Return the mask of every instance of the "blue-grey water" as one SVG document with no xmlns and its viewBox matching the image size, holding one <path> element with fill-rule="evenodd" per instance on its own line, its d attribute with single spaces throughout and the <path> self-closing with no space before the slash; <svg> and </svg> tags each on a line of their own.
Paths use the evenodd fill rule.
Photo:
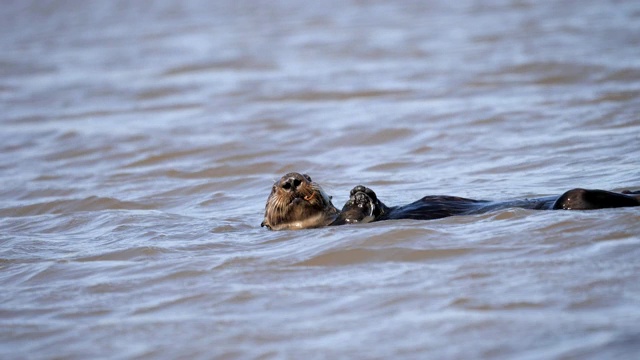
<svg viewBox="0 0 640 360">
<path fill-rule="evenodd" d="M 407 203 L 432 193 L 487 199 L 504 199 L 553 195 L 571 188 L 640 189 L 640 3 L 636 1 L 320 1 L 33 1 L 3 1 L 0 17 L 0 357 L 4 359 L 239 359 L 405 358 L 632 359 L 640 353 L 640 208 L 579 212 L 511 210 L 431 221 L 397 221 L 299 231 L 271 232 L 259 226 L 272 182 L 290 170 L 309 173 L 341 207 L 353 185 L 370 185 L 388 205 Z"/>
</svg>

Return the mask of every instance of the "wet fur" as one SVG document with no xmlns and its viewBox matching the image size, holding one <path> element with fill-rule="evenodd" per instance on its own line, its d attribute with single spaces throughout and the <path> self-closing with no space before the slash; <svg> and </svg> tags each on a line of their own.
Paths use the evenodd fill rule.
<svg viewBox="0 0 640 360">
<path fill-rule="evenodd" d="M 479 214 L 501 209 L 518 208 L 537 210 L 585 210 L 622 207 L 640 206 L 640 191 L 618 193 L 601 190 L 572 189 L 558 196 L 497 202 L 464 198 L 452 196 L 426 196 L 419 200 L 403 206 L 389 207 L 380 201 L 374 191 L 361 185 L 355 187 L 351 190 L 349 199 L 339 212 L 331 202 L 331 198 L 327 196 L 319 185 L 311 181 L 310 177 L 296 173 L 289 173 L 275 183 L 266 205 L 265 218 L 262 225 L 274 230 L 310 228 L 331 225 L 339 225 L 398 219 L 408 219 L 427 220 L 459 215 Z M 300 180 L 299 186 L 293 191 L 285 189 L 287 181 L 293 180 Z"/>
<path fill-rule="evenodd" d="M 324 191 L 320 185 L 312 181 L 308 175 L 302 175 L 295 173 L 289 173 L 284 176 L 273 185 L 271 193 L 268 198 L 265 208 L 265 216 L 261 226 L 267 227 L 272 230 L 297 229 L 319 227 L 328 225 L 333 222 L 338 215 L 338 211 L 332 203 L 330 198 Z M 292 191 L 284 189 L 283 186 L 290 177 L 300 181 L 300 185 Z"/>
</svg>

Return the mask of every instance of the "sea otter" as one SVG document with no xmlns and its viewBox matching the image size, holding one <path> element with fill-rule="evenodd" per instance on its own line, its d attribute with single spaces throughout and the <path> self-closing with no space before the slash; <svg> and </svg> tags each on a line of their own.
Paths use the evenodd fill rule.
<svg viewBox="0 0 640 360">
<path fill-rule="evenodd" d="M 585 210 L 609 208 L 640 206 L 640 191 L 619 193 L 601 190 L 572 189 L 559 196 L 496 202 L 497 201 L 477 200 L 452 196 L 426 196 L 412 203 L 402 206 L 389 207 L 380 201 L 374 191 L 361 185 L 354 187 L 350 193 L 350 198 L 340 211 L 331 202 L 332 198 L 325 193 L 321 186 L 314 182 L 307 174 L 289 173 L 274 183 L 266 204 L 264 220 L 261 225 L 272 230 L 300 229 L 398 219 L 407 219 L 428 220 L 457 215 L 479 214 L 494 210 L 510 208 L 520 208 L 542 210 Z"/>
</svg>

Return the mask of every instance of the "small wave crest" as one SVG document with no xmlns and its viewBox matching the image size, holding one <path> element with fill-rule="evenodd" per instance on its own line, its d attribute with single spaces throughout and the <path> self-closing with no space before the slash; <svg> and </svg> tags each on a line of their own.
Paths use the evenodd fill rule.
<svg viewBox="0 0 640 360">
<path fill-rule="evenodd" d="M 124 201 L 109 197 L 90 196 L 82 199 L 74 199 L 56 200 L 0 209 L 0 216 L 5 217 L 13 217 L 32 216 L 50 214 L 64 214 L 88 211 L 115 210 L 139 210 L 152 209 L 152 206 L 138 202 Z"/>
</svg>

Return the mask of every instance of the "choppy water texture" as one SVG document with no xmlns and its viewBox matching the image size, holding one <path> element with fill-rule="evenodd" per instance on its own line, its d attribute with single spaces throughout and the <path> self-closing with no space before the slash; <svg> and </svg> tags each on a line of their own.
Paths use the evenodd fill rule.
<svg viewBox="0 0 640 360">
<path fill-rule="evenodd" d="M 300 231 L 271 232 L 260 228 L 264 203 L 274 180 L 289 171 L 306 172 L 325 187 L 338 207 L 347 199 L 349 188 L 361 183 L 370 186 L 390 205 L 406 203 L 428 194 L 446 194 L 485 199 L 503 199 L 558 194 L 570 188 L 640 189 L 640 3 L 636 1 L 526 1 L 308 2 L 284 1 L 4 1 L 0 15 L 0 287 L 0 358 L 14 358 L 339 358 L 631 358 L 640 352 L 640 210 L 636 208 L 581 212 L 511 210 L 432 221 L 398 221 Z"/>
</svg>

